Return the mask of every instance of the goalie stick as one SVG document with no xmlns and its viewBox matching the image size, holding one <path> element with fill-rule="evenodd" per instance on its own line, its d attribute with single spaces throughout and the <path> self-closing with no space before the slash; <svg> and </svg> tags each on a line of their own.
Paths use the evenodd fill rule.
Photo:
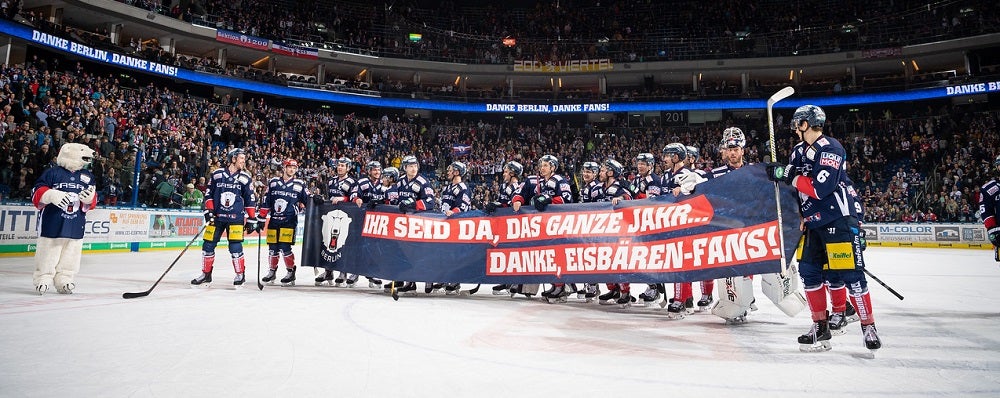
<svg viewBox="0 0 1000 398">
<path fill-rule="evenodd" d="M 775 131 L 773 117 L 773 106 L 778 102 L 794 94 L 795 92 L 794 87 L 788 86 L 773 94 L 767 101 L 767 113 L 769 133 L 770 159 L 772 163 L 777 161 L 777 150 L 775 142 Z M 781 263 L 781 269 L 780 274 L 782 278 L 786 277 L 787 271 L 787 266 L 785 254 L 785 245 L 782 232 L 782 220 L 779 183 L 774 182 L 774 190 L 776 202 L 777 218 L 779 229 L 780 259 Z"/>
<path fill-rule="evenodd" d="M 206 222 L 201 228 L 187 244 L 181 252 L 166 269 L 150 288 L 142 292 L 126 292 L 122 294 L 123 299 L 130 299 L 148 296 L 152 291 L 190 247 L 204 232 L 208 225 Z"/>
</svg>

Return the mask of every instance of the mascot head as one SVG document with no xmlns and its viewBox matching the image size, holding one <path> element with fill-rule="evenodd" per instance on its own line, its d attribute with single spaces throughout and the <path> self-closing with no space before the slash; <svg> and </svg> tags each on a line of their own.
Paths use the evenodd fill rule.
<svg viewBox="0 0 1000 398">
<path fill-rule="evenodd" d="M 60 149 L 56 162 L 60 166 L 74 172 L 82 169 L 91 163 L 94 159 L 96 152 L 85 145 L 74 143 L 65 143 Z"/>
</svg>

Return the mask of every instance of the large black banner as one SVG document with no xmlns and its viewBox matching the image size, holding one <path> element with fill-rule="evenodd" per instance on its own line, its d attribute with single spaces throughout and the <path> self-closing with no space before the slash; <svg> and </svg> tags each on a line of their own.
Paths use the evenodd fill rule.
<svg viewBox="0 0 1000 398">
<path fill-rule="evenodd" d="M 781 249 L 773 183 L 767 180 L 762 165 L 746 167 L 699 185 L 693 195 L 678 197 L 669 194 L 650 199 L 624 201 L 613 207 L 610 202 L 581 204 L 551 205 L 542 213 L 526 205 L 516 213 L 505 207 L 488 216 L 477 210 L 447 217 L 436 211 L 402 214 L 393 206 L 380 205 L 372 211 L 350 203 L 308 206 L 305 222 L 302 265 L 322 267 L 391 280 L 475 283 L 677 282 L 776 272 L 780 270 Z M 794 190 L 781 184 L 781 196 L 785 258 L 791 258 L 799 238 L 799 218 Z"/>
</svg>

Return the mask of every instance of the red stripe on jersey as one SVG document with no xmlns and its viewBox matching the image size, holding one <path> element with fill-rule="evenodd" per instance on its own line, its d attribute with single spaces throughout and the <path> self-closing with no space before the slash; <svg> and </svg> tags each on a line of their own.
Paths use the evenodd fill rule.
<svg viewBox="0 0 1000 398">
<path fill-rule="evenodd" d="M 799 191 L 814 199 L 819 199 L 817 192 L 813 185 L 813 180 L 809 177 L 799 175 L 801 176 L 796 176 L 793 180 L 792 185 Z"/>
</svg>

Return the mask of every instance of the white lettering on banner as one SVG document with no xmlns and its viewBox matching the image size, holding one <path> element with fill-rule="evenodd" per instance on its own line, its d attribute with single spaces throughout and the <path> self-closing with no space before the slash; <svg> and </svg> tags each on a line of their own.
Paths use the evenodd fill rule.
<svg viewBox="0 0 1000 398">
<path fill-rule="evenodd" d="M 718 231 L 706 234 L 650 242 L 635 242 L 622 238 L 616 243 L 591 242 L 539 247 L 487 249 L 487 275 L 499 276 L 556 274 L 561 275 L 618 272 L 671 272 L 730 266 L 743 263 L 776 259 L 780 257 L 777 222 L 773 222 L 745 228 Z"/>
<path fill-rule="evenodd" d="M 36 42 L 44 44 L 65 50 L 69 50 L 69 41 L 65 39 L 61 38 L 37 31 L 38 30 L 33 30 L 32 35 L 32 40 Z"/>
<path fill-rule="evenodd" d="M 148 61 L 127 56 L 118 54 L 112 54 L 112 58 L 111 62 L 117 64 L 139 69 L 147 69 Z"/>
<path fill-rule="evenodd" d="M 169 76 L 178 76 L 179 69 L 175 66 L 165 65 L 124 55 L 90 47 L 84 44 L 78 43 L 37 31 L 32 31 L 32 41 L 60 49 L 92 59 L 113 64 Z"/>
<path fill-rule="evenodd" d="M 488 112 L 513 112 L 536 113 L 564 113 L 587 112 L 606 112 L 610 111 L 610 104 L 606 103 L 584 104 L 558 104 L 552 105 L 512 104 L 498 104 L 488 103 L 485 110 Z"/>
<path fill-rule="evenodd" d="M 947 95 L 959 95 L 968 94 L 983 93 L 987 92 L 987 85 L 984 83 L 979 83 L 977 84 L 970 84 L 955 86 L 950 86 L 946 88 L 947 92 Z"/>
</svg>

